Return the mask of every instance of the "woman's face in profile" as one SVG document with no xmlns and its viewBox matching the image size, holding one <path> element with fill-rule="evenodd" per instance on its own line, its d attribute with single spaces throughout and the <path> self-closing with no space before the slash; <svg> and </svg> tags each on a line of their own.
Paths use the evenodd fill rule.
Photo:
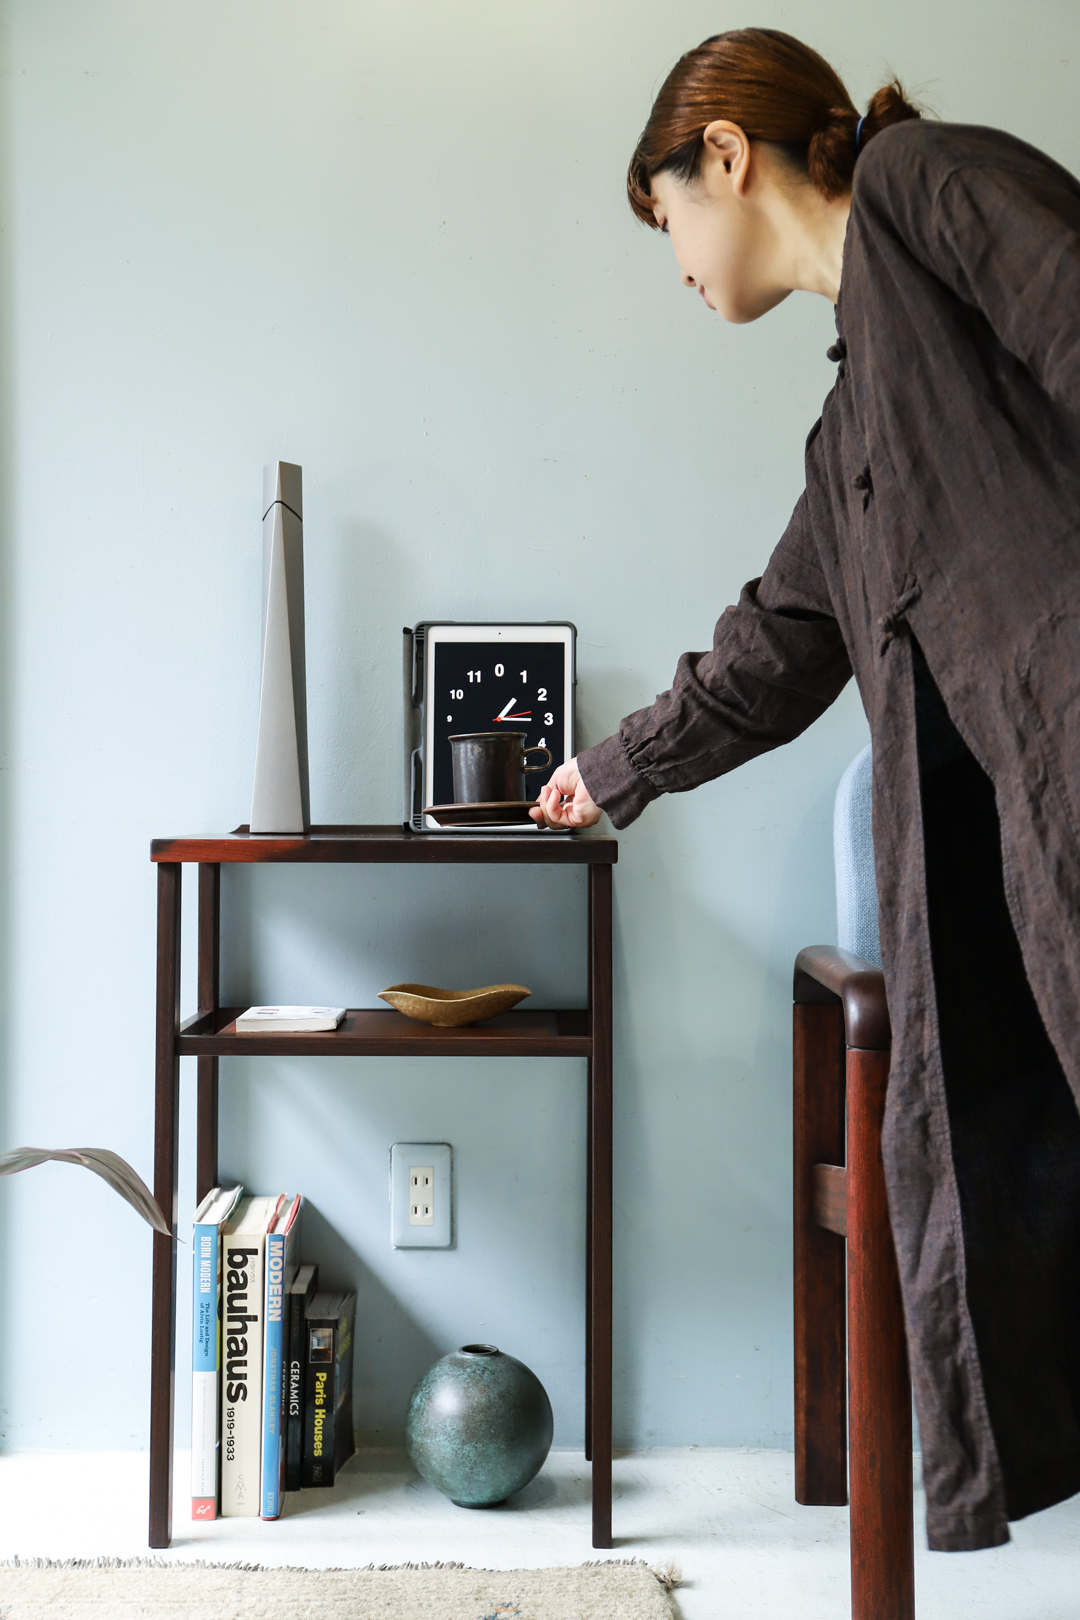
<svg viewBox="0 0 1080 1620">
<path fill-rule="evenodd" d="M 768 189 L 777 183 L 760 148 L 725 151 L 706 146 L 700 174 L 688 183 L 667 172 L 657 173 L 651 183 L 656 223 L 670 238 L 683 284 L 697 291 L 706 305 L 729 322 L 741 324 L 758 319 L 783 300 L 791 289 L 778 280 L 776 272 L 779 245 Z"/>
</svg>

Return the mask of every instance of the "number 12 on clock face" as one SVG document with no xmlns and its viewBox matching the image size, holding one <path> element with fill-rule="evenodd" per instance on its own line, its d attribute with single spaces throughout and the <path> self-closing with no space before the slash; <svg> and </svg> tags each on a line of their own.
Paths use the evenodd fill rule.
<svg viewBox="0 0 1080 1620">
<path fill-rule="evenodd" d="M 520 642 L 508 647 L 489 643 L 439 641 L 434 648 L 434 690 L 432 694 L 433 803 L 452 803 L 451 735 L 474 732 L 517 731 L 525 734 L 524 747 L 545 746 L 552 752 L 552 768 L 527 776 L 527 796 L 534 799 L 554 768 L 566 759 L 566 649 L 563 641 Z"/>
</svg>

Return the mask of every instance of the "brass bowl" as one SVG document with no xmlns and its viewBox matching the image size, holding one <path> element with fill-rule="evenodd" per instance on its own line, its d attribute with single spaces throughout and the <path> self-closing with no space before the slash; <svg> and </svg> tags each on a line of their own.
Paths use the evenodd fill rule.
<svg viewBox="0 0 1080 1620">
<path fill-rule="evenodd" d="M 521 985 L 503 984 L 462 991 L 449 990 L 425 985 L 405 983 L 393 986 L 379 993 L 380 998 L 408 1017 L 439 1027 L 458 1027 L 489 1019 L 507 1011 L 532 992 Z"/>
</svg>

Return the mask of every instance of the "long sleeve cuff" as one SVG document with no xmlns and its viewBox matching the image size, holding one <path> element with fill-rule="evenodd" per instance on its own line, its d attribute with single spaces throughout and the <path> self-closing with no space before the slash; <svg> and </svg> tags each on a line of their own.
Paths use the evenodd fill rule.
<svg viewBox="0 0 1080 1620">
<path fill-rule="evenodd" d="M 634 821 L 651 801 L 661 795 L 629 761 L 621 735 L 617 734 L 576 756 L 578 769 L 586 788 L 594 802 L 607 813 L 614 826 L 620 830 Z"/>
</svg>

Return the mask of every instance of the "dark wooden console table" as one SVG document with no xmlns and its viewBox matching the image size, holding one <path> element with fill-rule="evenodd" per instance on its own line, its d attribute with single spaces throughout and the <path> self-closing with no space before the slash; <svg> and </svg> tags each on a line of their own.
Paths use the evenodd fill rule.
<svg viewBox="0 0 1080 1620">
<path fill-rule="evenodd" d="M 217 837 L 154 839 L 150 857 L 158 866 L 154 1194 L 176 1233 L 180 1057 L 197 1057 L 197 1199 L 218 1182 L 218 1058 L 243 1055 L 434 1056 L 574 1056 L 588 1059 L 585 1443 L 592 1470 L 592 1545 L 611 1548 L 612 940 L 612 867 L 617 858 L 617 840 L 600 834 L 415 834 L 398 826 L 316 826 L 308 837 L 251 836 L 246 829 Z M 350 1009 L 341 1027 L 330 1033 L 236 1034 L 235 1019 L 243 1009 L 219 1006 L 220 864 L 263 863 L 588 865 L 588 1009 L 514 1011 L 484 1025 L 443 1030 L 413 1022 L 394 1010 Z M 154 1549 L 170 1546 L 176 1273 L 176 1241 L 155 1233 L 153 1257 L 149 1542 Z M 181 871 L 184 862 L 198 864 L 198 1013 L 180 1023 Z"/>
</svg>

